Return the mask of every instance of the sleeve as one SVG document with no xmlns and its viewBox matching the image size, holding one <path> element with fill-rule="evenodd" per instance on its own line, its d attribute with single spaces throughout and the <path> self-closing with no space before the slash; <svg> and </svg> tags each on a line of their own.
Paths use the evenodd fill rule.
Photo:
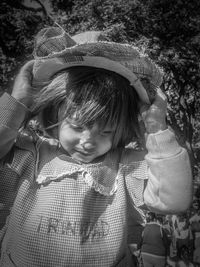
<svg viewBox="0 0 200 267">
<path fill-rule="evenodd" d="M 144 204 L 144 199 L 143 195 L 146 183 L 147 183 L 148 176 L 147 175 L 147 166 L 145 161 L 137 161 L 130 164 L 123 168 L 123 170 L 125 178 L 126 187 L 128 195 L 130 198 L 134 207 L 139 208 L 143 208 L 145 203 Z"/>
<path fill-rule="evenodd" d="M 11 149 L 17 137 L 19 130 L 22 125 L 25 118 L 29 111 L 24 105 L 19 102 L 14 98 L 5 92 L 2 97 L 0 99 L 0 158 L 3 158 Z"/>
<path fill-rule="evenodd" d="M 140 242 L 141 236 L 144 226 L 146 222 L 145 213 L 144 209 L 145 209 L 143 194 L 146 182 L 148 178 L 147 173 L 147 165 L 144 159 L 144 151 L 136 151 L 133 149 L 124 149 L 121 159 L 122 164 L 121 165 L 121 171 L 124 178 L 127 195 L 127 208 L 128 216 L 127 214 L 128 224 L 128 244 L 139 244 Z"/>
<path fill-rule="evenodd" d="M 148 168 L 148 182 L 146 187 L 144 191 L 144 201 L 150 210 L 160 213 L 173 213 L 182 212 L 186 210 L 189 206 L 191 202 L 192 198 L 192 179 L 191 168 L 188 153 L 183 147 L 179 146 L 178 142 L 176 141 L 174 133 L 168 129 L 160 132 L 148 135 L 146 145 L 148 152 L 145 158 L 147 162 Z"/>
<path fill-rule="evenodd" d="M 30 136 L 19 131 L 29 111 L 24 105 L 19 102 L 14 98 L 5 92 L 0 99 L 0 168 L 0 245 L 6 230 L 6 222 L 9 217 L 9 215 L 20 185 L 22 174 L 26 173 L 26 169 L 28 169 L 30 165 L 33 161 L 35 156 L 35 149 L 34 144 Z"/>
</svg>

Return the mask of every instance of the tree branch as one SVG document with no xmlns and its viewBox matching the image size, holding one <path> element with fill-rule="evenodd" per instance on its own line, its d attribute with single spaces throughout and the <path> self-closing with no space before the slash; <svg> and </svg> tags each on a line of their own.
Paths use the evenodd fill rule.
<svg viewBox="0 0 200 267">
<path fill-rule="evenodd" d="M 43 12 L 44 15 L 47 16 L 47 11 L 45 7 L 40 1 L 41 0 L 33 0 L 36 2 L 41 6 L 37 8 L 25 5 L 19 0 L 14 1 L 10 0 L 8 0 L 4 2 L 11 7 L 18 9 L 30 11 L 35 12 Z"/>
<path fill-rule="evenodd" d="M 42 11 L 46 17 L 48 14 L 48 13 L 44 4 L 39 0 L 33 0 L 36 2 L 41 6 Z"/>
</svg>

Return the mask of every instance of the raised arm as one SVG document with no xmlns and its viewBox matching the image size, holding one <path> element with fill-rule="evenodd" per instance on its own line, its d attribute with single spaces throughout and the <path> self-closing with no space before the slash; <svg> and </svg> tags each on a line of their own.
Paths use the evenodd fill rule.
<svg viewBox="0 0 200 267">
<path fill-rule="evenodd" d="M 4 157 L 8 153 L 12 147 L 17 137 L 19 129 L 22 126 L 26 116 L 29 112 L 28 106 L 30 106 L 32 97 L 31 94 L 31 80 L 33 61 L 30 61 L 24 65 L 21 69 L 15 80 L 11 96 L 5 92 L 0 99 L 0 158 Z"/>
<path fill-rule="evenodd" d="M 148 182 L 144 192 L 144 199 L 145 203 L 149 208 L 151 210 L 157 212 L 171 213 L 184 211 L 188 208 L 191 202 L 192 194 L 192 179 L 190 163 L 187 151 L 182 147 L 178 143 L 173 132 L 168 129 L 165 122 L 166 106 L 166 100 L 164 94 L 159 90 L 154 104 L 147 109 L 142 109 L 142 115 L 147 131 L 146 142 L 146 146 L 148 153 L 145 158 L 148 164 Z"/>
</svg>

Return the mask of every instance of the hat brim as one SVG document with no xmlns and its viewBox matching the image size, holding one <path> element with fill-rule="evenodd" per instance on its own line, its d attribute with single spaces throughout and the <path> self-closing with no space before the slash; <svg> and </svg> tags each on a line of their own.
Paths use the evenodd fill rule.
<svg viewBox="0 0 200 267">
<path fill-rule="evenodd" d="M 33 84 L 39 84 L 48 82 L 56 73 L 68 68 L 80 66 L 85 66 L 104 69 L 114 72 L 122 76 L 127 79 L 137 92 L 141 100 L 142 101 L 150 105 L 150 101 L 148 95 L 139 78 L 130 70 L 121 64 L 115 61 L 108 59 L 104 57 L 92 56 L 71 56 L 67 55 L 67 56 L 62 55 L 62 57 L 56 57 L 37 60 L 35 61 L 35 65 L 33 71 Z"/>
</svg>

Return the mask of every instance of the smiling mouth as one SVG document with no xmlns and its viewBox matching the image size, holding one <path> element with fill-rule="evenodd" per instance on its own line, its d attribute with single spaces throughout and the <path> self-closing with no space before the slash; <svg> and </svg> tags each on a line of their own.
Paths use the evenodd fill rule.
<svg viewBox="0 0 200 267">
<path fill-rule="evenodd" d="M 92 152 L 94 151 L 90 151 L 88 152 L 89 151 L 76 150 L 75 151 L 84 156 L 89 156 L 94 153 Z"/>
</svg>

